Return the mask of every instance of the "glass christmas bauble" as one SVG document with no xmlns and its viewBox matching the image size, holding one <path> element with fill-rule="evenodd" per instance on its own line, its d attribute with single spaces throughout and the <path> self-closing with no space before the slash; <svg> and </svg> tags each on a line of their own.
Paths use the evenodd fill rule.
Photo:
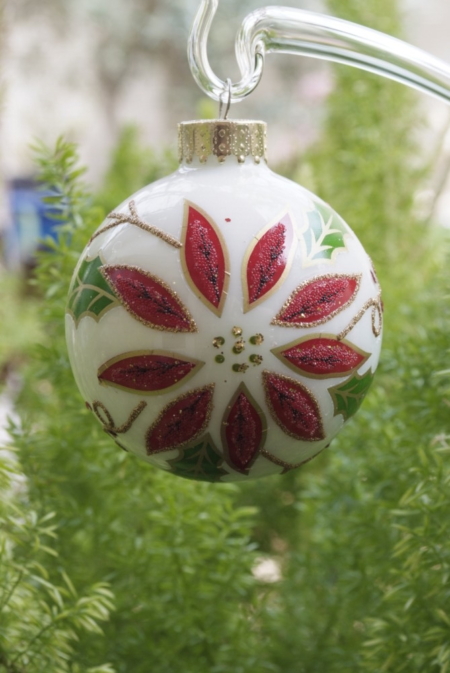
<svg viewBox="0 0 450 673">
<path fill-rule="evenodd" d="M 360 405 L 372 381 L 381 348 L 382 310 L 379 285 L 370 260 L 354 233 L 331 207 L 302 187 L 270 171 L 265 160 L 265 123 L 221 120 L 182 123 L 179 130 L 180 167 L 175 173 L 138 191 L 109 214 L 88 242 L 74 273 L 67 304 L 66 331 L 70 358 L 76 381 L 88 407 L 118 445 L 158 467 L 192 479 L 226 482 L 286 472 L 305 463 L 324 449 Z"/>
</svg>

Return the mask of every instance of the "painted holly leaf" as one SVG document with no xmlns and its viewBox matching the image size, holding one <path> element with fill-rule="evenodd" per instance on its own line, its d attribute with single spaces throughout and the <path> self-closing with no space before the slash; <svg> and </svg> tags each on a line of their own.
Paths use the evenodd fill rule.
<svg viewBox="0 0 450 673">
<path fill-rule="evenodd" d="M 198 298 L 216 315 L 220 316 L 223 310 L 229 282 L 229 266 L 227 250 L 220 231 L 213 221 L 200 209 L 192 204 L 186 202 L 185 213 L 182 235 L 182 248 L 181 252 L 183 272 L 189 285 Z"/>
<path fill-rule="evenodd" d="M 328 389 L 332 398 L 334 406 L 334 415 L 342 414 L 345 422 L 347 420 L 356 413 L 363 401 L 369 389 L 374 377 L 374 373 L 369 369 L 365 374 L 361 376 L 357 374 L 343 383 Z"/>
<path fill-rule="evenodd" d="M 197 332 L 197 327 L 188 310 L 177 295 L 159 278 L 139 268 L 123 265 L 104 265 L 101 270 L 105 278 L 114 290 L 124 308 L 135 318 L 145 325 L 161 331 L 176 332 Z"/>
<path fill-rule="evenodd" d="M 216 482 L 227 473 L 221 466 L 223 463 L 223 455 L 220 454 L 214 444 L 209 434 L 198 440 L 191 445 L 180 450 L 180 455 L 176 458 L 169 461 L 172 471 L 179 476 L 200 481 Z"/>
<path fill-rule="evenodd" d="M 175 353 L 163 351 L 153 350 L 149 351 L 140 351 L 122 354 L 109 360 L 98 369 L 98 379 L 101 384 L 112 386 L 129 392 L 141 394 L 157 394 L 163 391 L 167 392 L 184 383 L 195 374 L 204 363 L 186 356 L 180 357 Z"/>
<path fill-rule="evenodd" d="M 67 307 L 67 311 L 74 319 L 77 327 L 82 317 L 89 316 L 98 322 L 103 315 L 110 309 L 118 305 L 118 301 L 112 292 L 110 287 L 101 273 L 103 262 L 100 256 L 98 256 L 91 261 L 85 259 L 82 263 L 77 274 L 70 287 Z"/>
<path fill-rule="evenodd" d="M 266 401 L 273 419 L 278 426 L 287 434 L 296 439 L 306 441 L 318 441 L 325 438 L 319 407 L 311 392 L 301 384 L 291 378 L 268 371 L 263 371 L 263 382 L 266 395 Z"/>
<path fill-rule="evenodd" d="M 276 223 L 268 226 L 256 235 L 244 258 L 243 267 L 244 291 L 244 312 L 249 311 L 267 298 L 282 283 L 289 271 L 295 251 L 296 243 L 292 221 L 287 212 Z"/>
<path fill-rule="evenodd" d="M 354 299 L 358 291 L 360 284 L 361 275 L 352 275 L 337 274 L 333 275 L 325 275 L 306 282 L 295 289 L 284 304 L 282 308 L 271 323 L 285 327 L 312 327 L 325 323 L 347 307 Z"/>
<path fill-rule="evenodd" d="M 265 442 L 266 430 L 266 425 L 263 413 L 251 396 L 245 384 L 241 383 L 227 407 L 222 423 L 222 439 L 225 453 L 227 460 L 232 467 L 242 472 L 246 472 L 256 459 Z"/>
<path fill-rule="evenodd" d="M 283 363 L 295 371 L 311 378 L 341 377 L 358 369 L 367 359 L 370 355 L 346 340 L 339 340 L 333 335 L 312 335 L 271 350 Z"/>
<path fill-rule="evenodd" d="M 209 422 L 212 409 L 212 401 L 214 389 L 214 383 L 200 388 L 192 390 L 185 394 L 180 396 L 166 406 L 160 413 L 156 420 L 150 427 L 146 435 L 146 446 L 148 455 L 181 447 L 194 440 L 204 431 Z"/>
<path fill-rule="evenodd" d="M 335 256 L 341 251 L 346 250 L 345 241 L 345 237 L 348 233 L 341 218 L 332 209 L 321 203 L 315 203 L 315 210 L 308 212 L 308 217 L 309 225 L 302 237 L 304 257 L 303 262 L 303 267 L 309 266 L 326 261 L 332 261 Z"/>
</svg>

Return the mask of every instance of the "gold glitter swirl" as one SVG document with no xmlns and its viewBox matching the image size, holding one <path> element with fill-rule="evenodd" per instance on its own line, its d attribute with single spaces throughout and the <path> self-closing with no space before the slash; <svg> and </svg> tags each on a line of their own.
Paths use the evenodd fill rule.
<svg viewBox="0 0 450 673">
<path fill-rule="evenodd" d="M 263 448 L 259 453 L 271 462 L 283 468 L 282 475 L 290 471 L 298 468 L 304 465 L 320 454 L 324 449 L 328 448 L 329 444 L 312 456 L 300 462 L 295 464 L 291 464 L 275 456 Z"/>
<path fill-rule="evenodd" d="M 90 242 L 91 242 L 100 235 L 108 230 L 125 223 L 134 225 L 156 236 L 170 245 L 176 248 L 182 248 L 182 243 L 170 235 L 158 228 L 148 224 L 141 219 L 138 215 L 135 203 L 132 199 L 128 205 L 130 213 L 127 214 L 112 212 L 106 218 L 114 220 L 114 222 L 105 226 L 91 237 Z"/>
<path fill-rule="evenodd" d="M 111 414 L 104 404 L 99 401 L 94 401 L 91 408 L 103 426 L 104 431 L 114 436 L 118 434 L 122 434 L 127 432 L 147 405 L 147 402 L 141 401 L 131 412 L 126 422 L 119 426 L 116 426 Z"/>
<path fill-rule="evenodd" d="M 381 293 L 375 298 L 369 299 L 362 307 L 343 331 L 337 335 L 337 339 L 340 340 L 344 339 L 362 318 L 367 311 L 372 307 L 371 318 L 372 331 L 375 337 L 380 336 L 382 329 L 383 319 L 382 314 L 383 312 L 381 300 Z"/>
</svg>

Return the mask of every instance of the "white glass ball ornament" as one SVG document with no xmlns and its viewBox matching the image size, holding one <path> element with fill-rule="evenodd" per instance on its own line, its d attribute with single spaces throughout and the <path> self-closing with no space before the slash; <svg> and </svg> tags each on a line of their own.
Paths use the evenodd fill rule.
<svg viewBox="0 0 450 673">
<path fill-rule="evenodd" d="M 255 478 L 295 469 L 322 451 L 359 407 L 373 379 L 381 348 L 382 312 L 380 289 L 371 261 L 353 232 L 327 204 L 305 189 L 269 170 L 265 160 L 265 123 L 221 120 L 182 123 L 179 130 L 181 164 L 177 172 L 138 191 L 107 217 L 89 241 L 74 272 L 67 303 L 66 330 L 70 359 L 77 384 L 88 406 L 118 445 L 156 466 L 187 478 L 224 482 Z"/>
</svg>

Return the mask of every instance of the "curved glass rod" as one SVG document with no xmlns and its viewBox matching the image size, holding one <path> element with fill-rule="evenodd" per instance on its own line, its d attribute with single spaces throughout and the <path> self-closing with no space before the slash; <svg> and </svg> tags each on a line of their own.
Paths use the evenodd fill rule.
<svg viewBox="0 0 450 673">
<path fill-rule="evenodd" d="M 240 102 L 255 89 L 262 77 L 265 53 L 286 53 L 304 55 L 347 64 L 390 78 L 450 102 L 450 66 L 426 52 L 385 34 L 341 19 L 293 8 L 272 6 L 253 11 L 244 19 L 235 43 L 236 54 L 242 77 L 240 81 L 230 86 L 230 103 Z M 219 0 L 203 0 L 195 19 L 188 43 L 188 58 L 192 74 L 197 83 L 206 94 L 217 101 L 222 101 L 229 90 L 227 83 L 218 78 L 211 69 L 207 55 L 207 39 Z"/>
</svg>

